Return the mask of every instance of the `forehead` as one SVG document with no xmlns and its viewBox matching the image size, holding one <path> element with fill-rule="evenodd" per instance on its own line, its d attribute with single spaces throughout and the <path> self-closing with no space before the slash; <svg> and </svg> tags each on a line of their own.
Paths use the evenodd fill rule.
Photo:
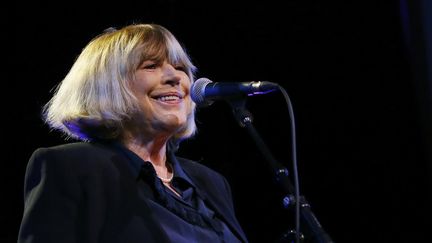
<svg viewBox="0 0 432 243">
<path fill-rule="evenodd" d="M 147 40 L 143 40 L 141 51 L 140 49 L 141 55 L 141 61 L 149 60 L 162 61 L 167 61 L 171 63 L 178 63 L 187 64 L 189 63 L 189 59 L 185 52 L 178 42 L 174 39 L 169 38 L 168 36 L 163 36 L 163 38 L 151 38 Z"/>
</svg>

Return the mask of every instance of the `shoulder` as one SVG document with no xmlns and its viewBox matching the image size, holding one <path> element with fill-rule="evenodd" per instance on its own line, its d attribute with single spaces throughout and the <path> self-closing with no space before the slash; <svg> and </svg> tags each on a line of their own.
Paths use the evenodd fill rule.
<svg viewBox="0 0 432 243">
<path fill-rule="evenodd" d="M 39 156 L 45 154 L 49 154 L 53 155 L 60 154 L 65 155 L 69 155 L 80 154 L 78 155 L 94 154 L 99 151 L 102 152 L 106 152 L 108 148 L 107 147 L 100 144 L 95 143 L 83 142 L 74 142 L 76 143 L 71 143 L 59 145 L 48 147 L 42 147 L 37 149 L 33 152 L 33 156 Z"/>
<path fill-rule="evenodd" d="M 33 153 L 28 161 L 25 176 L 25 191 L 30 191 L 36 186 L 44 182 L 46 187 L 60 187 L 61 182 L 66 189 L 63 191 L 77 191 L 76 185 L 85 185 L 90 186 L 99 183 L 113 185 L 118 181 L 124 171 L 127 171 L 126 160 L 113 148 L 107 145 L 82 142 L 78 142 L 48 147 L 38 148 Z"/>
<path fill-rule="evenodd" d="M 101 144 L 82 142 L 75 142 L 77 143 L 72 143 L 48 147 L 42 147 L 35 150 L 30 157 L 27 167 L 28 170 L 35 169 L 39 170 L 44 169 L 56 170 L 57 172 L 64 171 L 74 172 L 91 173 L 92 171 L 96 171 L 105 167 L 110 166 L 107 162 L 115 153 L 114 149 Z"/>
<path fill-rule="evenodd" d="M 58 161 L 75 161 L 77 164 L 81 161 L 85 161 L 94 160 L 100 157 L 106 157 L 116 152 L 108 146 L 96 143 L 78 142 L 72 143 L 59 145 L 48 147 L 42 147 L 35 150 L 31 156 L 31 159 L 38 158 L 52 159 Z"/>
</svg>

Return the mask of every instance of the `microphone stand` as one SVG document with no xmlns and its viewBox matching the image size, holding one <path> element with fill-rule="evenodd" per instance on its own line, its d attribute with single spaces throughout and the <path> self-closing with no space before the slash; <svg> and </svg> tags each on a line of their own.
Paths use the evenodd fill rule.
<svg viewBox="0 0 432 243">
<path fill-rule="evenodd" d="M 286 196 L 283 199 L 283 205 L 288 209 L 299 203 L 300 209 L 300 216 L 302 225 L 304 230 L 304 234 L 299 232 L 299 227 L 295 230 L 290 230 L 282 235 L 282 237 L 276 242 L 283 243 L 287 242 L 291 243 L 294 242 L 299 243 L 299 239 L 303 242 L 328 243 L 334 243 L 329 236 L 324 230 L 314 214 L 313 213 L 309 204 L 303 195 L 297 198 L 293 194 L 295 191 L 294 187 L 291 183 L 288 176 L 288 169 L 278 162 L 276 160 L 252 124 L 252 115 L 245 107 L 246 100 L 241 98 L 236 99 L 228 99 L 227 101 L 231 106 L 234 116 L 241 127 L 246 129 L 269 164 L 271 170 L 273 171 L 275 180 L 283 189 Z"/>
</svg>

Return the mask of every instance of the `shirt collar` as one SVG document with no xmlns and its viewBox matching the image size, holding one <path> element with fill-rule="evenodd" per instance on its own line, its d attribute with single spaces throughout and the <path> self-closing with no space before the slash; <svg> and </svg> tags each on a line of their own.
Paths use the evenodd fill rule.
<svg viewBox="0 0 432 243">
<path fill-rule="evenodd" d="M 180 165 L 176 157 L 173 152 L 169 152 L 167 153 L 168 159 L 171 163 L 173 167 L 174 173 L 174 178 L 180 178 L 184 180 L 190 184 L 191 185 L 195 187 L 194 183 L 192 181 L 187 175 L 184 171 L 182 167 Z"/>
<path fill-rule="evenodd" d="M 139 178 L 142 167 L 142 165 L 146 162 L 140 158 L 137 154 L 130 150 L 120 142 L 112 142 L 113 146 L 128 158 L 128 165 L 135 179 Z M 174 179 L 182 179 L 194 187 L 196 187 L 190 178 L 189 178 L 180 165 L 176 157 L 173 152 L 168 151 L 167 154 L 167 158 L 168 160 L 171 164 L 173 168 L 174 172 Z"/>
<path fill-rule="evenodd" d="M 112 144 L 114 148 L 118 150 L 120 152 L 125 156 L 127 157 L 129 163 L 127 163 L 129 168 L 133 175 L 135 179 L 138 179 L 141 169 L 142 166 L 144 161 L 136 154 L 127 148 L 122 144 L 119 142 L 113 142 Z"/>
</svg>

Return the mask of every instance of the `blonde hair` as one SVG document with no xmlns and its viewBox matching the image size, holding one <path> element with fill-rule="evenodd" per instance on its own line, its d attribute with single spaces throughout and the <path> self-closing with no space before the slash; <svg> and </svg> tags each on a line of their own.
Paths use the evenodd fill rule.
<svg viewBox="0 0 432 243">
<path fill-rule="evenodd" d="M 57 87 L 52 98 L 43 108 L 44 120 L 50 127 L 61 131 L 69 137 L 81 140 L 106 139 L 116 139 L 120 137 L 126 121 L 131 118 L 132 114 L 140 109 L 136 98 L 130 88 L 128 81 L 133 80 L 135 72 L 143 61 L 148 60 L 162 61 L 166 60 L 171 63 L 185 67 L 186 72 L 192 83 L 194 79 L 195 68 L 186 52 L 171 32 L 159 25 L 151 24 L 133 24 L 117 30 L 111 28 L 89 42 L 78 57 L 67 75 Z M 196 105 L 192 102 L 192 111 L 188 118 L 187 125 L 176 134 L 173 139 L 179 141 L 193 135 L 196 130 L 194 114 Z"/>
</svg>

